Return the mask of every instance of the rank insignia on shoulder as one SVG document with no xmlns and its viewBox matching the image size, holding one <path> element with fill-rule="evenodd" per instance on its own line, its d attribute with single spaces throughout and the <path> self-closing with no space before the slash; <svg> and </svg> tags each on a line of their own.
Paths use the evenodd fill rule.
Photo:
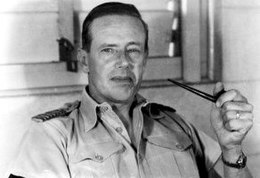
<svg viewBox="0 0 260 178">
<path fill-rule="evenodd" d="M 74 110 L 78 108 L 79 108 L 80 104 L 80 101 L 77 100 L 77 101 L 71 103 L 67 103 L 62 107 L 61 108 L 46 112 L 42 114 L 37 115 L 32 117 L 32 121 L 33 120 L 37 122 L 43 122 L 51 119 L 57 117 L 62 117 L 67 116 Z"/>
</svg>

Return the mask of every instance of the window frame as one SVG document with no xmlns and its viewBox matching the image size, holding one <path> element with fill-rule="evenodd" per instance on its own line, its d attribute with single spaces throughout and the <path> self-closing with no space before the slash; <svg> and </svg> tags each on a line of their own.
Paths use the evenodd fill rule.
<svg viewBox="0 0 260 178">
<path fill-rule="evenodd" d="M 216 0 L 188 0 L 178 0 L 181 4 L 181 21 L 182 57 L 157 57 L 149 58 L 147 64 L 147 69 L 142 84 L 142 88 L 148 88 L 172 86 L 173 85 L 166 80 L 169 78 L 179 80 L 188 83 L 198 83 L 213 82 L 221 77 L 221 71 L 217 69 L 221 66 L 219 61 L 220 55 L 214 51 L 219 48 L 216 38 L 218 31 L 217 27 L 219 21 L 216 16 L 217 12 L 214 7 L 218 5 Z M 40 77 L 30 76 L 32 77 L 28 80 L 33 84 L 28 87 L 26 83 L 23 85 L 19 85 L 14 82 L 8 86 L 0 87 L 0 97 L 42 94 L 56 94 L 81 91 L 84 86 L 87 82 L 86 74 L 68 72 L 66 69 L 66 62 L 54 62 L 49 63 L 26 64 L 9 65 L 0 65 L 0 72 L 1 76 L 7 76 L 8 79 L 1 77 L 0 80 L 4 82 L 15 79 L 21 69 L 29 74 L 35 67 L 44 72 L 59 76 L 55 78 L 49 78 L 41 84 Z M 64 37 L 73 43 L 75 39 L 74 32 L 75 21 L 74 16 L 73 0 L 58 0 L 59 16 L 58 22 L 59 24 L 59 33 L 60 37 Z M 202 71 L 202 61 L 204 61 L 204 68 L 206 65 L 206 70 Z M 160 73 L 156 73 L 151 69 L 157 68 Z M 33 74 L 41 75 L 41 71 L 37 74 L 36 72 Z M 57 66 L 60 70 L 56 71 Z M 172 65 L 172 69 L 168 68 Z M 172 72 L 168 73 L 170 69 Z M 64 78 L 64 80 L 59 79 Z"/>
</svg>

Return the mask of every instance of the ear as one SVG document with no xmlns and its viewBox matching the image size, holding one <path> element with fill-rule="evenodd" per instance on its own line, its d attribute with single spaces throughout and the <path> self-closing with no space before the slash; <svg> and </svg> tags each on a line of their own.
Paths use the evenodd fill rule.
<svg viewBox="0 0 260 178">
<path fill-rule="evenodd" d="M 82 67 L 82 70 L 86 73 L 90 72 L 89 71 L 88 58 L 88 54 L 85 50 L 81 49 L 78 49 L 77 54 L 77 59 L 80 63 Z"/>
</svg>

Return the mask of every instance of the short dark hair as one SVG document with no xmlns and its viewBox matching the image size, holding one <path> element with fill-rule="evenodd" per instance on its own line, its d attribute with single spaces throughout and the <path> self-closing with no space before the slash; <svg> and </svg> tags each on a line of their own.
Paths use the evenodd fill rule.
<svg viewBox="0 0 260 178">
<path fill-rule="evenodd" d="M 82 34 L 82 48 L 89 52 L 90 50 L 92 38 L 91 39 L 90 27 L 93 21 L 98 18 L 103 16 L 110 15 L 126 15 L 138 18 L 140 20 L 144 27 L 145 33 L 145 52 L 148 53 L 148 27 L 146 23 L 144 22 L 140 13 L 134 5 L 117 2 L 107 2 L 109 3 L 104 3 L 97 6 L 93 9 L 90 12 L 85 19 L 83 23 Z"/>
</svg>

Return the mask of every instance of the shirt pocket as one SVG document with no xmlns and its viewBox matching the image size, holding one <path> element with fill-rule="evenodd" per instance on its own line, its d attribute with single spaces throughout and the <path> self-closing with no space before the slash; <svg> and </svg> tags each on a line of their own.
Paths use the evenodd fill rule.
<svg viewBox="0 0 260 178">
<path fill-rule="evenodd" d="M 147 139 L 148 142 L 155 145 L 173 150 L 180 151 L 184 151 L 191 147 L 192 143 L 190 139 L 185 135 L 183 133 L 179 133 L 178 136 L 178 140 L 174 135 L 168 134 L 156 135 L 148 136 Z"/>
<path fill-rule="evenodd" d="M 71 156 L 71 161 L 70 168 L 72 172 L 73 177 L 81 177 L 80 175 L 84 176 L 89 175 L 89 177 L 115 177 L 117 174 L 115 164 L 113 164 L 113 162 L 112 158 L 115 157 L 119 156 L 120 153 L 124 151 L 124 147 L 121 143 L 113 142 L 105 142 L 103 143 L 97 143 L 90 145 L 85 145 L 79 148 L 78 149 L 75 153 L 75 154 Z"/>
<path fill-rule="evenodd" d="M 147 137 L 146 150 L 145 156 L 154 177 L 182 177 L 191 177 L 195 178 L 199 177 L 197 168 L 196 163 L 193 158 L 191 153 L 192 149 L 192 144 L 191 140 L 187 137 L 183 135 L 183 139 L 180 139 L 180 134 L 178 140 L 174 135 L 170 134 L 162 134 L 164 135 L 149 136 Z"/>
</svg>

